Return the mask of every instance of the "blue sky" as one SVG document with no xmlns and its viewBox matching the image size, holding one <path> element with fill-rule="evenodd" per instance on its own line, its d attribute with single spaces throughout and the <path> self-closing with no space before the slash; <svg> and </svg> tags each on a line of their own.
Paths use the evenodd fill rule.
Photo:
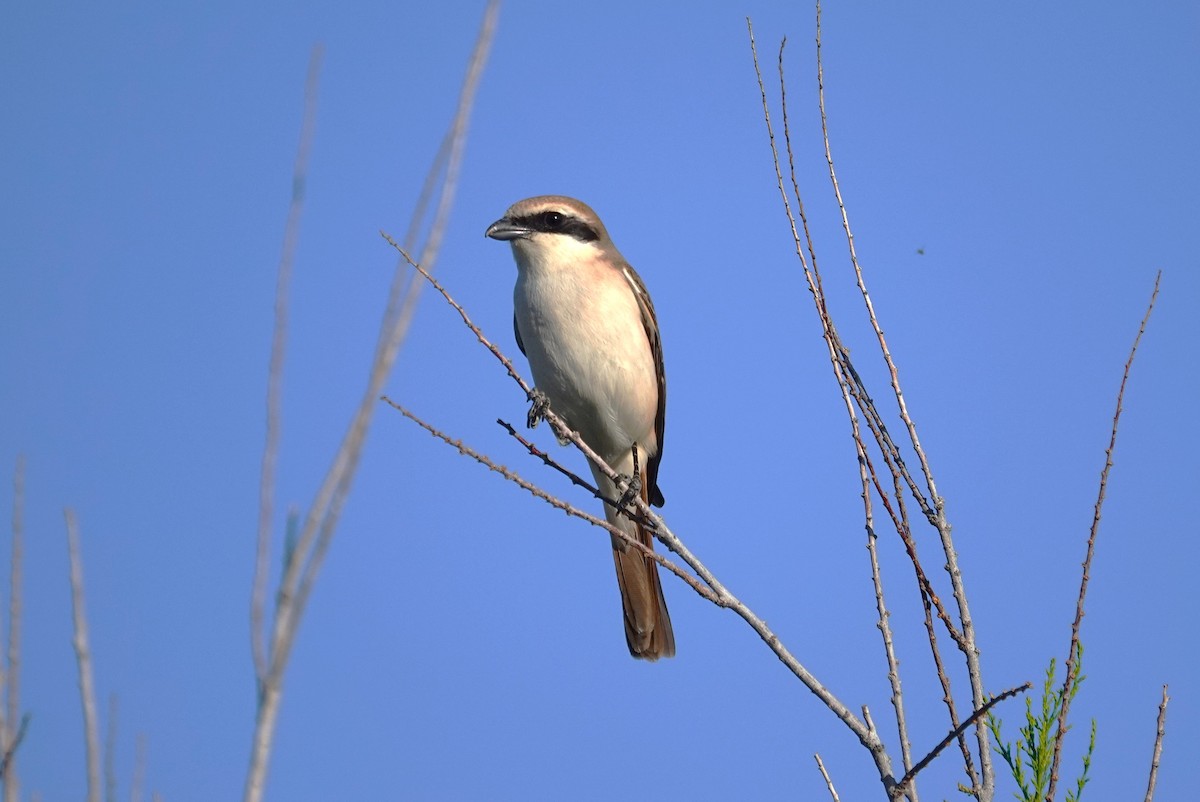
<svg viewBox="0 0 1200 802">
<path fill-rule="evenodd" d="M 124 794 L 140 734 L 147 744 L 146 787 L 176 801 L 236 798 L 243 781 L 255 706 L 248 619 L 271 309 L 310 47 L 325 44 L 317 127 L 293 289 L 279 502 L 307 505 L 360 395 L 395 256 L 377 231 L 401 235 L 454 104 L 483 3 L 65 5 L 49 1 L 0 11 L 0 413 L 0 467 L 28 455 L 22 705 L 34 718 L 18 759 L 22 788 L 50 800 L 81 795 L 86 777 L 73 656 L 62 507 L 79 513 L 98 693 L 120 698 L 115 765 Z M 1050 657 L 1062 659 L 1121 369 L 1159 268 L 1163 290 L 1131 378 L 1084 622 L 1086 674 L 1065 771 L 1074 772 L 1089 718 L 1099 726 L 1091 799 L 1144 794 L 1160 685 L 1172 685 L 1159 799 L 1184 798 L 1200 736 L 1194 624 L 1195 504 L 1200 282 L 1192 234 L 1200 207 L 1200 9 L 1188 3 L 1112 4 L 827 8 L 824 49 L 830 133 L 860 257 L 954 526 L 990 691 L 1040 678 Z M 787 34 L 789 90 L 800 177 L 818 234 L 831 304 L 878 400 L 888 389 L 862 320 L 824 172 L 815 105 L 812 12 L 802 4 L 558 4 L 506 3 L 482 85 L 438 274 L 511 356 L 511 254 L 481 233 L 515 199 L 564 192 L 591 203 L 655 297 L 666 353 L 671 402 L 661 480 L 670 525 L 853 710 L 866 703 L 894 748 L 848 430 L 777 197 L 743 20 L 751 15 L 771 77 L 779 37 Z M 627 657 L 605 534 L 565 519 L 382 408 L 292 659 L 268 799 L 601 799 L 631 792 L 668 798 L 823 798 L 812 754 L 820 751 L 844 799 L 880 798 L 867 754 L 737 619 L 667 581 L 680 656 L 652 666 Z M 524 399 L 444 304 L 426 295 L 387 392 L 440 426 L 584 506 L 598 506 L 520 453 L 493 419 L 522 420 Z M 916 753 L 924 753 L 947 729 L 920 636 L 920 606 L 894 536 L 881 541 Z M 948 753 L 923 778 L 925 798 L 953 798 L 960 774 Z M 929 570 L 939 569 L 930 532 L 920 532 Z"/>
</svg>

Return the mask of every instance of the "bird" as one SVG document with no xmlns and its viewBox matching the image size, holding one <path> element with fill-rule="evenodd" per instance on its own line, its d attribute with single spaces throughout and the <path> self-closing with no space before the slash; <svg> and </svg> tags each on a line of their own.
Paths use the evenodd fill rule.
<svg viewBox="0 0 1200 802">
<path fill-rule="evenodd" d="M 618 250 L 598 215 L 582 201 L 560 195 L 545 195 L 518 201 L 486 229 L 485 236 L 510 243 L 517 269 L 514 297 L 514 328 L 518 346 L 528 360 L 536 388 L 555 413 L 617 473 L 630 478 L 646 503 L 662 507 L 664 500 L 658 481 L 665 427 L 666 389 L 662 345 L 653 303 L 643 281 Z M 653 661 L 676 654 L 674 635 L 655 561 L 614 534 L 611 543 L 621 600 L 627 646 L 633 658 Z M 653 550 L 652 531 L 605 502 L 606 521 Z M 594 465 L 589 466 L 602 497 L 621 503 L 622 490 Z M 536 400 L 530 423 L 536 424 Z"/>
</svg>

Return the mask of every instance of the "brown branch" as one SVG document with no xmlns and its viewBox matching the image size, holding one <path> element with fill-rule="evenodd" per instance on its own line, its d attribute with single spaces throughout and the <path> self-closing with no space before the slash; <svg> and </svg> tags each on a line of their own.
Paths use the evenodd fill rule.
<svg viewBox="0 0 1200 802">
<path fill-rule="evenodd" d="M 1169 698 L 1167 694 L 1168 686 L 1164 684 L 1162 690 L 1162 700 L 1159 707 L 1154 745 L 1145 802 L 1152 802 L 1154 794 L 1165 732 L 1165 724 L 1167 708 Z"/>
<path fill-rule="evenodd" d="M 1028 690 L 1032 687 L 1032 683 L 1027 682 L 1022 685 L 1007 690 L 988 700 L 957 727 L 951 731 L 897 783 L 892 793 L 893 798 L 899 795 L 918 773 L 931 763 L 949 744 L 963 735 L 971 725 L 983 719 L 990 709 L 1000 702 L 1017 694 Z"/>
<path fill-rule="evenodd" d="M 76 516 L 72 509 L 67 508 L 64 512 L 66 522 L 74 628 L 73 646 L 76 654 L 84 722 L 87 775 L 87 802 L 99 802 L 101 781 L 100 750 L 93 675 L 85 604 L 83 571 Z"/>
<path fill-rule="evenodd" d="M 1051 774 L 1046 799 L 1052 801 L 1057 784 L 1062 745 L 1068 728 L 1067 719 L 1072 697 L 1071 691 L 1078 671 L 1079 640 L 1085 600 L 1090 578 L 1090 570 L 1110 472 L 1112 465 L 1120 418 L 1123 410 L 1123 398 L 1133 362 L 1158 296 L 1162 274 L 1160 269 L 1156 276 L 1152 294 L 1127 358 L 1118 390 L 1108 446 L 1105 451 L 1105 463 L 1100 476 L 1099 488 L 1088 539 L 1085 559 L 1082 564 L 1082 577 L 1070 638 L 1064 682 L 1061 693 L 1062 703 L 1058 717 L 1051 768 Z"/>
</svg>

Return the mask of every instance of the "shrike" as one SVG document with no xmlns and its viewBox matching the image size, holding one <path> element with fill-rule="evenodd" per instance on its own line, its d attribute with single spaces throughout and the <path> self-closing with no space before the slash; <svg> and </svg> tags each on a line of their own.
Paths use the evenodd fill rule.
<svg viewBox="0 0 1200 802">
<path fill-rule="evenodd" d="M 519 201 L 485 231 L 487 237 L 510 242 L 518 272 L 514 293 L 514 323 L 518 345 L 527 357 L 537 388 L 549 399 L 551 409 L 618 473 L 634 477 L 636 459 L 643 499 L 659 507 L 664 503 L 657 481 L 663 445 L 666 389 L 660 336 L 652 302 L 639 276 L 620 254 L 596 213 L 583 202 L 564 196 L 542 196 Z M 612 546 L 622 603 L 627 644 L 633 657 L 651 660 L 675 655 L 675 642 L 655 562 L 613 535 Z M 605 503 L 606 520 L 652 549 L 652 533 Z M 592 472 L 601 494 L 617 501 L 622 492 L 592 464 Z"/>
</svg>

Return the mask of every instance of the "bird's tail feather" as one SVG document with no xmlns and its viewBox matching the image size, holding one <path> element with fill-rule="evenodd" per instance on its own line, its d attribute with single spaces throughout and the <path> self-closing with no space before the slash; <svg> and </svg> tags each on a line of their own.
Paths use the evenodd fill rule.
<svg viewBox="0 0 1200 802">
<path fill-rule="evenodd" d="M 672 625 L 669 617 L 656 563 L 641 551 L 613 536 L 613 554 L 622 603 L 624 624 L 628 648 L 634 657 L 651 661 L 675 655 L 675 644 Z M 650 531 L 606 505 L 606 518 L 613 524 L 647 547 L 653 548 L 653 537 Z M 648 490 L 643 480 L 642 495 L 644 500 L 648 499 Z"/>
</svg>

